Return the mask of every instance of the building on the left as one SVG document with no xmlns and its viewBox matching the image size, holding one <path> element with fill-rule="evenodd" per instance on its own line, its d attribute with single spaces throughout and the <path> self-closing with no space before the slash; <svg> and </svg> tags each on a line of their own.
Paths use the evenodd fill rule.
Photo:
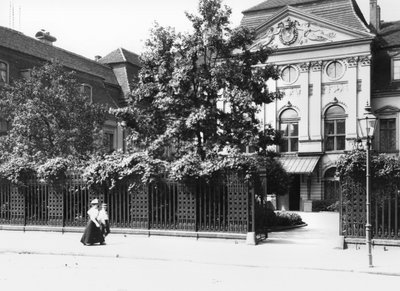
<svg viewBox="0 0 400 291">
<path fill-rule="evenodd" d="M 19 78 L 28 78 L 32 68 L 40 66 L 47 62 L 56 60 L 62 64 L 66 70 L 72 70 L 76 72 L 76 76 L 81 85 L 81 89 L 90 96 L 92 102 L 103 104 L 111 108 L 117 108 L 126 105 L 126 97 L 129 93 L 131 88 L 131 82 L 140 69 L 140 64 L 138 55 L 123 48 L 119 48 L 103 57 L 97 56 L 92 60 L 72 52 L 63 49 L 53 45 L 57 39 L 49 33 L 43 30 L 36 33 L 35 38 L 27 36 L 20 32 L 15 30 L 0 26 L 0 86 Z M 115 118 L 109 116 L 103 127 L 104 137 L 109 151 L 125 148 L 124 133 L 124 129 L 120 126 Z M 8 126 L 0 111 L 0 135 L 7 134 Z"/>
</svg>

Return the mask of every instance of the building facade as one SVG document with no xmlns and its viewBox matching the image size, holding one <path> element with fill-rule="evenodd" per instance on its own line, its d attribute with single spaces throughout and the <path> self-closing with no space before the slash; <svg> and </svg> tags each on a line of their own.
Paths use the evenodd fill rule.
<svg viewBox="0 0 400 291">
<path fill-rule="evenodd" d="M 241 25 L 256 29 L 258 37 L 253 46 L 266 45 L 272 47 L 274 51 L 267 63 L 277 65 L 282 77 L 277 81 L 269 80 L 270 91 L 278 90 L 284 93 L 284 97 L 262 107 L 259 117 L 264 125 L 270 124 L 283 133 L 283 143 L 276 148 L 282 155 L 281 160 L 285 169 L 293 175 L 289 193 L 278 202 L 278 209 L 311 211 L 313 202 L 319 200 L 337 200 L 339 193 L 339 182 L 335 176 L 337 159 L 343 154 L 355 148 L 355 140 L 359 133 L 358 120 L 364 116 L 366 104 L 372 106 L 372 111 L 379 119 L 374 142 L 374 149 L 386 153 L 397 154 L 399 147 L 400 69 L 400 22 L 388 23 L 382 22 L 380 18 L 380 9 L 376 0 L 370 0 L 370 24 L 367 23 L 355 0 L 270 0 L 244 11 Z"/>
<path fill-rule="evenodd" d="M 35 38 L 27 36 L 18 31 L 0 26 L 0 86 L 6 83 L 9 83 L 16 79 L 29 77 L 30 71 L 33 67 L 41 66 L 46 62 L 56 60 L 62 64 L 67 70 L 72 70 L 76 72 L 76 76 L 81 85 L 81 90 L 90 96 L 92 102 L 103 104 L 111 108 L 116 108 L 125 105 L 125 96 L 130 92 L 130 82 L 137 73 L 140 67 L 139 59 L 137 55 L 124 49 L 120 48 L 103 57 L 96 56 L 94 60 L 91 60 L 53 45 L 56 39 L 47 32 L 43 31 L 39 31 L 35 36 Z M 118 149 L 124 149 L 125 145 L 124 138 L 124 129 L 120 127 L 114 117 L 109 116 L 103 127 L 105 144 L 111 152 Z M 2 116 L 0 111 L 0 135 L 7 134 L 8 124 Z"/>
</svg>

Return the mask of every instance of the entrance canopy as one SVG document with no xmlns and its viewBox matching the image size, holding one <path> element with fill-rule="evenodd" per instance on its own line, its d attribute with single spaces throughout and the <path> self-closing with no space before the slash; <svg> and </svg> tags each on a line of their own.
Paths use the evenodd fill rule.
<svg viewBox="0 0 400 291">
<path fill-rule="evenodd" d="M 284 156 L 279 158 L 280 162 L 282 163 L 283 167 L 288 173 L 293 174 L 311 174 L 314 170 L 320 158 L 319 156 L 306 157 L 288 156 Z"/>
</svg>

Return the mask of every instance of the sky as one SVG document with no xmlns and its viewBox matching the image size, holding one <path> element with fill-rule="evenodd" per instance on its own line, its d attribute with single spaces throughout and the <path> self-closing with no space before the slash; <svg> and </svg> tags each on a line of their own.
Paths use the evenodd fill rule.
<svg viewBox="0 0 400 291">
<path fill-rule="evenodd" d="M 0 0 L 0 26 L 10 27 L 20 31 L 28 36 L 33 36 L 42 29 L 49 31 L 57 40 L 54 45 L 92 59 L 97 55 L 103 56 L 120 47 L 124 48 L 139 54 L 143 51 L 144 41 L 149 37 L 149 31 L 156 20 L 160 25 L 175 27 L 177 31 L 188 31 L 191 25 L 186 18 L 184 11 L 195 13 L 198 5 L 198 0 L 66 0 Z M 242 16 L 241 12 L 262 2 L 262 0 L 226 0 L 222 2 L 232 8 L 232 26 L 238 26 Z M 399 0 L 378 0 L 382 13 L 382 19 L 386 21 L 400 20 L 398 13 L 400 6 Z M 368 22 L 369 19 L 369 0 L 356 0 Z M 10 22 L 10 11 L 14 11 L 14 20 Z"/>
</svg>

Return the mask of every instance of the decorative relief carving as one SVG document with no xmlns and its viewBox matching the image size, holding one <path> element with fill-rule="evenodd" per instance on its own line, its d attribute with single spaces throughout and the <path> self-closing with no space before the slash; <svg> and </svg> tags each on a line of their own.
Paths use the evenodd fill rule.
<svg viewBox="0 0 400 291">
<path fill-rule="evenodd" d="M 370 56 L 365 56 L 360 58 L 361 65 L 364 66 L 370 66 L 371 64 L 371 56 L 369 55 Z"/>
<path fill-rule="evenodd" d="M 343 83 L 342 81 L 342 83 L 324 84 L 322 86 L 322 95 L 330 95 L 335 94 L 335 95 L 339 94 L 347 93 L 349 89 L 348 87 L 348 83 L 347 82 Z"/>
<path fill-rule="evenodd" d="M 299 24 L 298 20 L 292 21 L 289 16 L 285 21 L 280 22 L 278 25 L 280 42 L 285 45 L 289 46 L 296 42 L 298 38 L 298 31 L 297 27 L 301 25 Z"/>
<path fill-rule="evenodd" d="M 308 62 L 306 63 L 302 63 L 299 65 L 300 71 L 301 72 L 309 72 L 310 67 L 310 63 Z"/>
<path fill-rule="evenodd" d="M 278 90 L 282 93 L 284 97 L 299 97 L 301 94 L 301 90 L 300 86 L 293 86 L 295 87 L 290 87 L 278 88 Z"/>
<path fill-rule="evenodd" d="M 318 62 L 313 62 L 311 63 L 311 67 L 314 72 L 319 71 L 323 70 L 322 69 L 323 62 L 321 61 L 316 61 Z"/>
<path fill-rule="evenodd" d="M 305 29 L 303 29 L 303 35 L 304 37 L 300 44 L 304 44 L 308 42 L 309 41 L 319 42 L 323 42 L 332 41 L 333 37 L 334 39 L 336 35 L 336 33 L 332 32 L 328 32 L 318 28 L 313 28 L 310 22 L 307 23 L 305 23 L 301 26 Z"/>
<path fill-rule="evenodd" d="M 353 68 L 357 66 L 358 65 L 359 57 L 349 57 L 351 58 L 347 58 L 346 61 L 349 67 L 349 68 Z"/>
<path fill-rule="evenodd" d="M 253 48 L 261 46 L 268 46 L 273 48 L 277 48 L 280 46 L 291 46 L 295 44 L 301 45 L 308 44 L 326 42 L 332 42 L 337 36 L 335 32 L 319 27 L 313 23 L 309 22 L 301 22 L 298 20 L 294 20 L 289 17 L 274 26 L 270 27 L 263 33 L 258 36 L 252 47 Z"/>
</svg>

